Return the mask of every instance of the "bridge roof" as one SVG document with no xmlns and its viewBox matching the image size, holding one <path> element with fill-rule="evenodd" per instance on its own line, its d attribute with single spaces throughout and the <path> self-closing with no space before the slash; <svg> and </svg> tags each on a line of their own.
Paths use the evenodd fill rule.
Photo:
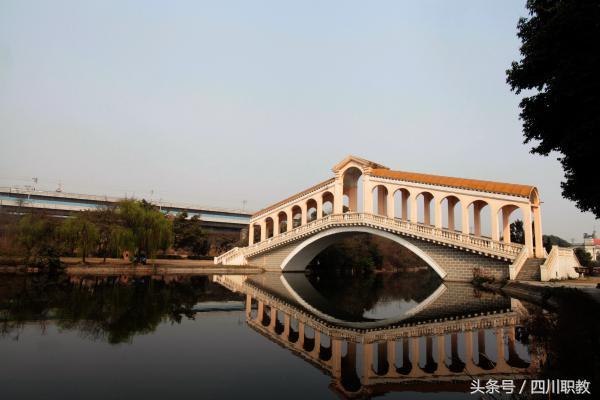
<svg viewBox="0 0 600 400">
<path fill-rule="evenodd" d="M 412 182 L 465 189 L 494 193 L 504 194 L 529 198 L 535 187 L 530 185 L 517 184 L 480 180 L 450 177 L 402 171 L 396 171 L 385 169 L 372 169 L 371 175 L 387 178 Z"/>
<path fill-rule="evenodd" d="M 293 201 L 313 191 L 318 189 L 323 186 L 327 185 L 335 181 L 335 178 L 331 178 L 312 186 L 311 187 L 291 196 L 268 207 L 262 209 L 253 214 L 252 217 L 257 216 L 277 208 L 284 204 L 288 202 Z"/>
</svg>

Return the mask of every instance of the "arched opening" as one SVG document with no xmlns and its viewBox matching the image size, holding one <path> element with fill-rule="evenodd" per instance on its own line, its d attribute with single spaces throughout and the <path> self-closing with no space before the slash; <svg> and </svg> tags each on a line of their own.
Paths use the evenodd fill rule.
<svg viewBox="0 0 600 400">
<path fill-rule="evenodd" d="M 453 231 L 462 231 L 462 213 L 460 205 L 460 200 L 456 196 L 450 195 L 442 199 L 441 203 L 442 215 L 442 224 L 443 228 Z"/>
<path fill-rule="evenodd" d="M 506 243 L 514 243 L 525 244 L 526 239 L 525 236 L 525 231 L 524 216 L 523 211 L 518 205 L 509 204 L 500 208 L 496 217 L 498 218 L 500 222 L 499 226 L 500 230 L 499 234 L 500 240 Z"/>
<path fill-rule="evenodd" d="M 422 224 L 431 225 L 434 220 L 432 216 L 432 201 L 434 197 L 430 192 L 421 192 L 416 196 L 417 204 L 417 221 Z"/>
<path fill-rule="evenodd" d="M 330 192 L 327 191 L 322 194 L 322 199 L 323 209 L 322 207 L 323 216 L 331 215 L 333 212 L 334 195 Z"/>
<path fill-rule="evenodd" d="M 310 199 L 306 202 L 307 216 L 307 222 L 309 222 L 313 221 L 317 219 L 317 204 L 316 200 L 312 199 Z"/>
<path fill-rule="evenodd" d="M 387 200 L 388 192 L 387 188 L 383 185 L 377 185 L 372 189 L 373 206 L 372 213 L 378 215 L 387 216 Z"/>
<path fill-rule="evenodd" d="M 485 201 L 481 200 L 475 200 L 468 206 L 469 218 L 469 233 L 476 236 L 492 237 L 491 228 L 491 213 L 489 204 Z"/>
<path fill-rule="evenodd" d="M 394 193 L 394 206 L 395 218 L 400 219 L 404 221 L 408 221 L 410 217 L 410 192 L 404 188 L 399 188 Z"/>
<path fill-rule="evenodd" d="M 355 167 L 350 167 L 344 172 L 343 181 L 344 208 L 344 212 L 362 212 L 362 171 Z"/>
<path fill-rule="evenodd" d="M 300 206 L 296 205 L 292 207 L 292 214 L 293 228 L 297 228 L 297 227 L 301 226 L 302 220 L 302 210 Z"/>
<path fill-rule="evenodd" d="M 283 211 L 282 211 L 278 213 L 277 217 L 278 221 L 279 233 L 283 233 L 288 231 L 287 223 L 287 213 Z"/>
<path fill-rule="evenodd" d="M 274 222 L 272 218 L 271 217 L 267 217 L 265 221 L 266 233 L 266 238 L 270 238 L 273 236 L 274 232 Z"/>
</svg>

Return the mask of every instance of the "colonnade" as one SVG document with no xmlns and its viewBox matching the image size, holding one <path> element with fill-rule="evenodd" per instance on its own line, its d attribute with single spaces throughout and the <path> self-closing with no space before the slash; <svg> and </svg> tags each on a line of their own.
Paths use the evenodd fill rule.
<svg viewBox="0 0 600 400">
<path fill-rule="evenodd" d="M 523 222 L 524 244 L 529 250 L 530 256 L 544 257 L 539 196 L 536 188 L 532 187 L 528 195 L 516 195 L 469 188 L 465 180 L 458 180 L 455 187 L 391 178 L 357 161 L 351 160 L 334 168 L 335 177 L 263 210 L 253 215 L 249 228 L 249 245 L 259 242 L 322 218 L 331 213 L 360 212 L 380 215 L 390 218 L 475 236 L 488 237 L 495 241 L 511 242 L 511 222 L 518 213 Z M 490 221 L 485 222 L 482 216 L 485 211 Z M 484 225 L 490 233 L 484 234 Z"/>
</svg>

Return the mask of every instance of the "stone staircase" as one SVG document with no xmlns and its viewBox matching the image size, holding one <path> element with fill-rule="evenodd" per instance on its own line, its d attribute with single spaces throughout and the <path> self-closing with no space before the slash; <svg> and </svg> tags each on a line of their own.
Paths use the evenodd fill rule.
<svg viewBox="0 0 600 400">
<path fill-rule="evenodd" d="M 519 272 L 515 280 L 522 281 L 540 281 L 541 279 L 540 270 L 540 266 L 546 261 L 542 258 L 528 258 Z"/>
</svg>

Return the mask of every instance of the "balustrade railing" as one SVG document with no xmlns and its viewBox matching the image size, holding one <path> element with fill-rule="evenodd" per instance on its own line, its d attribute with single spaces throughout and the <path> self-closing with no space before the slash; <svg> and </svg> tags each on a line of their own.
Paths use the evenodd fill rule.
<svg viewBox="0 0 600 400">
<path fill-rule="evenodd" d="M 429 225 L 391 218 L 384 216 L 366 213 L 345 213 L 343 214 L 331 214 L 286 232 L 281 233 L 244 248 L 236 248 L 214 259 L 216 264 L 225 261 L 229 258 L 238 257 L 242 251 L 244 256 L 251 256 L 271 248 L 323 229 L 330 226 L 348 226 L 357 225 L 372 226 L 402 234 L 407 234 L 421 238 L 459 246 L 514 260 L 522 251 L 524 245 L 497 241 L 488 238 L 439 228 Z"/>
</svg>

